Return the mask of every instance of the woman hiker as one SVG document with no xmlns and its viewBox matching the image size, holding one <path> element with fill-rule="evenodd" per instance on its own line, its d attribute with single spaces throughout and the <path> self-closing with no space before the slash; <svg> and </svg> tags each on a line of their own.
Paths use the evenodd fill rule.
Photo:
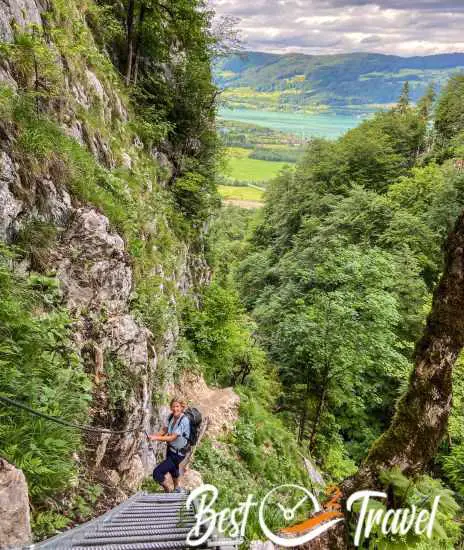
<svg viewBox="0 0 464 550">
<path fill-rule="evenodd" d="M 166 478 L 166 474 L 171 474 L 173 481 L 175 492 L 181 492 L 179 485 L 180 472 L 179 465 L 185 459 L 188 449 L 188 439 L 190 435 L 190 424 L 188 418 L 182 413 L 186 406 L 185 402 L 181 399 L 173 398 L 170 403 L 171 414 L 168 418 L 167 425 L 163 427 L 161 431 L 148 437 L 153 441 L 163 441 L 167 443 L 167 451 L 165 460 L 156 466 L 153 473 L 153 477 L 163 488 L 165 492 L 169 492 L 169 488 Z"/>
</svg>

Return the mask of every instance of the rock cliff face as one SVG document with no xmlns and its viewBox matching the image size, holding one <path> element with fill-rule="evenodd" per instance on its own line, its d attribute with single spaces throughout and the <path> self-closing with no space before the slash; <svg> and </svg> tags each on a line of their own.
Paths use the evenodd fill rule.
<svg viewBox="0 0 464 550">
<path fill-rule="evenodd" d="M 13 243 L 21 229 L 33 221 L 46 222 L 56 228 L 57 238 L 46 254 L 45 269 L 60 280 L 65 305 L 76 320 L 74 338 L 76 347 L 85 361 L 87 371 L 94 381 L 93 399 L 90 422 L 95 425 L 120 430 L 138 430 L 121 436 L 93 438 L 87 441 L 88 455 L 79 459 L 86 461 L 95 476 L 111 486 L 117 486 L 121 497 L 135 488 L 154 465 L 154 454 L 148 449 L 144 432 L 158 427 L 160 410 L 153 396 L 164 394 L 170 382 L 169 376 L 158 376 L 160 364 L 165 363 L 174 352 L 179 331 L 176 298 L 193 292 L 194 287 L 208 282 L 209 274 L 206 263 L 200 255 L 192 256 L 186 243 L 180 243 L 174 269 L 165 277 L 170 280 L 163 290 L 171 314 L 169 325 L 162 334 L 152 334 L 132 312 L 131 303 L 134 286 L 133 264 L 124 238 L 112 228 L 108 219 L 99 209 L 76 198 L 63 182 L 62 174 L 57 178 L 57 165 L 37 175 L 30 172 L 15 151 L 15 127 L 8 121 L 0 121 L 0 239 L 7 243 Z M 111 133 L 91 128 L 86 117 L 90 110 L 98 110 L 98 116 L 110 129 L 127 121 L 128 111 L 124 100 L 113 86 L 98 77 L 90 66 L 77 69 L 75 64 L 57 51 L 56 59 L 63 81 L 64 92 L 60 101 L 51 102 L 46 107 L 56 118 L 63 130 L 90 151 L 105 169 L 120 166 L 130 170 L 141 144 L 133 135 L 113 151 Z M 14 40 L 13 26 L 42 25 L 42 13 L 48 6 L 47 0 L 3 0 L 0 11 L 0 39 L 6 42 Z M 128 376 L 129 396 L 118 408 L 117 414 L 108 412 L 108 366 L 110 362 L 122 364 Z M 0 66 L 0 83 L 15 89 L 21 84 L 14 60 L 3 60 Z M 172 171 L 168 161 L 164 158 L 160 174 Z M 160 263 L 156 269 L 162 282 L 165 269 Z M 159 166 L 157 159 L 160 155 L 154 151 L 151 161 Z M 20 267 L 28 271 L 33 266 L 27 261 Z M 47 46 L 52 53 L 56 48 L 51 41 Z"/>
<path fill-rule="evenodd" d="M 14 34 L 12 24 L 14 20 L 18 25 L 23 26 L 30 24 L 42 25 L 41 14 L 46 6 L 46 1 L 36 0 L 5 0 L 2 4 L 2 9 L 0 12 L 0 39 L 3 41 L 12 41 Z"/>
<path fill-rule="evenodd" d="M 31 539 L 31 532 L 29 518 L 29 509 L 28 490 L 24 474 L 0 457 L 0 548 L 17 547 L 29 543 Z"/>
</svg>

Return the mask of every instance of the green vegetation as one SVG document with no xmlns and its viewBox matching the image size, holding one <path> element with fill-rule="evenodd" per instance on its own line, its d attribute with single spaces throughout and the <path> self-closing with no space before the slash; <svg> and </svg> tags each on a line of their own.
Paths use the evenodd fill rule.
<svg viewBox="0 0 464 550">
<path fill-rule="evenodd" d="M 219 490 L 218 507 L 235 507 L 252 492 L 258 499 L 276 485 L 290 481 L 310 486 L 296 439 L 283 420 L 273 413 L 282 389 L 274 368 L 269 363 L 264 352 L 255 340 L 256 325 L 246 313 L 240 302 L 234 275 L 238 262 L 246 252 L 245 238 L 253 224 L 253 217 L 248 212 L 235 207 L 222 208 L 212 225 L 208 242 L 208 261 L 215 271 L 214 283 L 202 294 L 201 309 L 186 310 L 185 333 L 191 351 L 202 368 L 208 381 L 223 386 L 233 385 L 241 397 L 239 421 L 232 432 L 213 445 L 207 440 L 199 447 L 195 456 L 194 467 L 201 472 L 206 483 L 213 483 Z M 257 509 L 253 509 L 247 526 L 246 537 L 247 541 L 262 537 L 257 516 Z"/>
<path fill-rule="evenodd" d="M 218 508 L 235 507 L 246 499 L 247 494 L 253 494 L 259 502 L 273 487 L 290 482 L 311 488 L 316 494 L 320 491 L 319 487 L 311 486 L 295 439 L 280 419 L 270 412 L 270 407 L 274 401 L 273 394 L 279 387 L 275 380 L 267 379 L 265 374 L 261 372 L 250 376 L 245 386 L 238 386 L 237 390 L 241 398 L 240 417 L 232 435 L 213 446 L 208 440 L 199 448 L 195 457 L 194 465 L 202 474 L 205 483 L 213 483 L 219 490 Z M 262 532 L 258 520 L 258 511 L 255 506 L 250 513 L 245 532 L 246 544 L 253 540 L 262 538 Z M 217 472 L 222 472 L 218 477 Z"/>
<path fill-rule="evenodd" d="M 278 107 L 280 96 L 280 91 L 268 92 L 260 92 L 249 87 L 240 87 L 235 89 L 229 90 L 226 89 L 223 93 L 222 98 L 225 101 L 232 107 L 237 108 L 249 107 L 254 108 L 272 109 Z"/>
<path fill-rule="evenodd" d="M 274 147 L 257 147 L 249 156 L 249 158 L 261 160 L 271 161 L 278 162 L 295 163 L 302 158 L 303 155 L 301 150 L 298 150 L 280 147 L 277 145 Z"/>
<path fill-rule="evenodd" d="M 125 82 L 135 100 L 133 104 L 144 126 L 148 128 L 156 127 L 163 121 L 167 126 L 167 137 L 173 146 L 179 146 L 177 162 L 189 158 L 191 166 L 206 176 L 214 166 L 216 139 L 214 123 L 216 89 L 211 80 L 211 61 L 217 52 L 217 39 L 212 30 L 212 15 L 201 0 L 177 0 L 169 4 L 136 0 L 117 1 L 113 0 L 98 0 L 89 13 L 89 21 L 97 41 L 102 49 L 109 52 L 116 67 L 125 78 Z M 160 70 L 164 63 L 167 70 Z"/>
<path fill-rule="evenodd" d="M 454 544 L 459 538 L 459 524 L 453 520 L 459 511 L 459 507 L 451 491 L 445 487 L 441 481 L 426 475 L 418 476 L 413 480 L 409 479 L 401 473 L 399 469 L 395 468 L 390 471 L 384 472 L 381 476 L 383 484 L 391 489 L 393 502 L 400 502 L 404 506 L 413 509 L 412 507 L 430 509 L 435 497 L 440 497 L 440 502 L 433 528 L 431 541 L 411 532 L 406 535 L 385 536 L 376 525 L 369 540 L 361 540 L 361 545 L 369 549 L 388 549 L 414 548 L 418 550 L 434 550 L 438 548 L 445 550 L 455 548 Z M 385 505 L 380 502 L 375 502 L 370 509 L 387 511 Z M 358 505 L 355 511 L 359 511 Z"/>
<path fill-rule="evenodd" d="M 228 189 L 232 186 L 246 187 L 251 183 L 265 188 L 267 181 L 275 177 L 288 163 L 293 164 L 302 157 L 303 153 L 302 147 L 294 137 L 278 132 L 274 132 L 264 128 L 254 127 L 244 124 L 235 125 L 228 122 L 220 126 L 220 131 L 223 142 L 229 145 L 225 150 L 222 172 L 224 176 L 224 183 L 229 185 L 220 186 L 219 191 L 225 198 L 240 198 L 254 200 L 260 199 L 254 192 L 250 191 Z"/>
<path fill-rule="evenodd" d="M 47 179 L 70 192 L 76 204 L 91 204 L 103 212 L 124 239 L 134 279 L 130 310 L 152 332 L 154 350 L 165 349 L 166 332 L 180 324 L 180 342 L 168 368 L 201 370 L 210 385 L 233 386 L 241 396 L 240 417 L 234 429 L 214 444 L 206 440 L 195 455 L 195 467 L 221 491 L 218 506 L 236 506 L 251 491 L 258 497 L 282 481 L 311 485 L 301 455 L 312 457 L 328 482 L 338 482 L 355 473 L 368 450 L 389 423 L 410 370 L 413 353 L 442 270 L 442 243 L 464 205 L 464 173 L 458 167 L 464 150 L 463 77 L 454 76 L 435 103 L 432 88 L 413 107 L 412 100 L 449 57 L 430 59 L 428 67 L 404 67 L 397 58 L 356 54 L 309 61 L 306 56 L 252 55 L 245 61 L 230 57 L 223 62 L 221 76 L 238 89 L 225 95 L 248 105 L 256 101 L 274 109 L 322 110 L 329 106 L 390 101 L 402 94 L 394 108 L 371 117 L 337 140 L 312 139 L 300 159 L 302 140 L 288 134 L 225 121 L 220 131 L 228 150 L 231 177 L 241 182 L 266 181 L 266 193 L 252 186 L 219 186 L 222 197 L 265 202 L 263 210 L 251 213 L 233 207 L 221 208 L 216 187 L 220 150 L 214 124 L 216 91 L 211 78 L 211 64 L 219 48 L 211 27 L 212 15 L 200 0 L 161 2 L 97 0 L 82 7 L 76 0 L 52 0 L 44 16 L 45 26 L 16 29 L 13 43 L 1 45 L 0 54 L 10 67 L 19 88 L 0 88 L 0 129 L 8 152 L 19 166 L 22 192 Z M 89 373 L 73 339 L 76 321 L 64 305 L 57 278 L 53 277 L 53 249 L 61 239 L 60 229 L 33 215 L 19 229 L 14 243 L 0 249 L 0 391 L 45 413 L 76 422 L 89 422 L 93 396 Z M 79 434 L 1 405 L 0 453 L 23 469 L 30 485 L 35 535 L 41 537 L 89 516 L 107 489 L 88 478 L 88 458 Z M 464 390 L 462 359 L 454 375 L 455 397 L 448 436 L 427 474 L 410 480 L 396 470 L 384 472 L 378 483 L 388 488 L 390 501 L 397 506 L 424 503 L 436 492 L 444 497 L 434 542 L 450 549 L 463 541 L 458 522 L 464 500 L 464 417 L 462 409 Z M 104 386 L 108 427 L 115 425 L 142 379 L 117 354 L 105 353 L 106 379 Z M 211 284 L 184 295 L 176 279 L 181 258 L 193 265 L 206 259 L 214 276 Z M 84 146 L 62 130 L 69 117 L 80 124 Z M 96 329 L 107 320 L 105 308 L 80 315 Z M 383 541 L 379 536 L 370 546 L 403 547 L 419 541 Z M 255 513 L 249 523 L 248 540 L 260 536 Z M 69 90 L 69 80 L 83 85 L 81 103 Z M 257 70 L 268 83 L 258 91 Z M 156 370 L 160 388 L 166 364 Z M 99 81 L 104 93 L 99 93 L 89 72 Z M 151 398 L 156 405 L 164 397 L 156 393 Z"/>
<path fill-rule="evenodd" d="M 59 285 L 56 279 L 32 273 L 27 277 L 16 274 L 12 266 L 20 260 L 20 250 L 16 254 L 2 246 L 0 250 L 0 386 L 5 396 L 28 404 L 39 412 L 60 417 L 65 420 L 86 423 L 91 396 L 91 383 L 84 371 L 83 364 L 72 341 L 73 321 L 62 307 Z M 27 411 L 0 406 L 0 430 L 1 454 L 24 471 L 28 479 L 30 494 L 35 507 L 35 522 L 43 522 L 45 513 L 65 526 L 67 520 L 46 505 L 47 500 L 77 483 L 79 470 L 71 455 L 82 450 L 80 434 L 63 426 L 53 424 L 39 417 L 33 417 Z"/>
<path fill-rule="evenodd" d="M 222 95 L 222 99 L 228 107 L 236 109 L 270 110 L 268 111 L 285 110 L 290 111 L 293 107 L 286 102 L 289 101 L 289 96 L 297 96 L 300 92 L 296 89 L 290 89 L 270 91 L 261 91 L 248 87 L 244 86 L 242 87 L 226 88 Z M 305 110 L 305 112 L 312 113 L 323 112 L 327 110 L 326 106 L 320 106 Z"/>
<path fill-rule="evenodd" d="M 189 340 L 210 381 L 235 385 L 242 397 L 241 418 L 232 437 L 213 447 L 206 443 L 199 451 L 195 462 L 207 481 L 220 487 L 223 506 L 235 506 L 249 491 L 258 495 L 280 481 L 267 471 L 268 451 L 271 464 L 277 440 L 266 441 L 267 425 L 278 432 L 277 423 L 293 432 L 285 449 L 273 471 L 300 480 L 298 472 L 286 469 L 287 460 L 298 463 L 298 451 L 311 454 L 328 480 L 337 482 L 353 474 L 368 450 L 389 423 L 398 398 L 407 381 L 415 342 L 421 333 L 433 290 L 442 270 L 440 246 L 464 205 L 464 175 L 454 167 L 454 161 L 437 163 L 444 151 L 428 124 L 433 99 L 429 93 L 416 108 L 411 105 L 407 86 L 397 107 L 366 121 L 337 141 L 313 140 L 295 170 L 284 171 L 268 185 L 264 210 L 254 215 L 228 208 L 216 220 L 210 234 L 210 263 L 215 269 L 215 282 L 204 296 L 201 310 L 187 320 Z M 416 538 L 390 539 L 376 532 L 366 548 L 454 548 L 461 539 L 459 503 L 463 502 L 461 456 L 462 417 L 460 410 L 462 387 L 459 367 L 455 375 L 456 400 L 450 427 L 451 444 L 444 445 L 428 475 L 409 479 L 399 472 L 384 472 L 379 483 L 394 495 L 388 507 L 430 506 L 432 496 L 440 495 L 443 503 L 435 528 L 433 545 Z M 261 411 L 255 407 L 261 388 L 271 388 L 263 398 Z M 444 110 L 448 100 L 446 90 L 439 100 L 437 112 Z M 248 533 L 251 538 L 260 532 L 252 517 Z M 243 149 L 231 151 L 239 161 L 246 157 Z M 252 348 L 261 351 L 250 360 Z M 239 306 L 237 289 L 246 311 Z M 249 427 L 242 426 L 246 417 L 251 420 Z M 252 330 L 253 342 L 244 335 Z M 445 128 L 455 125 L 454 118 Z"/>
<path fill-rule="evenodd" d="M 292 133 L 286 133 L 281 131 L 277 131 L 263 125 L 227 120 L 219 118 L 217 122 L 218 126 L 218 130 L 225 145 L 227 146 L 253 149 L 257 147 L 270 147 L 274 149 L 283 149 L 288 150 L 296 148 L 302 153 L 301 147 L 303 144 L 303 140 Z"/>
<path fill-rule="evenodd" d="M 228 163 L 227 175 L 235 179 L 243 181 L 244 180 L 256 182 L 269 180 L 276 176 L 281 169 L 286 165 L 282 162 L 276 162 L 261 160 L 250 158 L 245 159 L 230 157 Z"/>
<path fill-rule="evenodd" d="M 451 78 L 445 87 L 443 93 L 441 100 L 438 105 L 435 115 L 435 127 L 439 144 L 439 150 L 443 158 L 457 157 L 461 159 L 464 155 L 463 139 L 464 141 L 464 118 L 461 101 L 464 90 L 464 73 Z"/>
</svg>

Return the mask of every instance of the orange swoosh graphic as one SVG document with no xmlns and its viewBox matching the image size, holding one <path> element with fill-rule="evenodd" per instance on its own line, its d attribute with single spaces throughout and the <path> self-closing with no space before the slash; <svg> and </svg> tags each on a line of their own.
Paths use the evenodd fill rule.
<svg viewBox="0 0 464 550">
<path fill-rule="evenodd" d="M 302 522 L 293 526 L 282 529 L 281 530 L 282 533 L 289 534 L 297 533 L 302 531 L 306 531 L 313 528 L 323 522 L 331 519 L 344 517 L 342 513 L 338 512 L 328 511 L 330 512 L 325 512 L 314 518 L 309 519 Z"/>
</svg>

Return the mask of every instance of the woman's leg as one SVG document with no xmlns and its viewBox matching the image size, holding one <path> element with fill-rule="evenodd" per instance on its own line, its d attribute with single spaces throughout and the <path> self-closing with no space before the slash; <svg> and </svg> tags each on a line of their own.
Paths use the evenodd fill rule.
<svg viewBox="0 0 464 550">
<path fill-rule="evenodd" d="M 177 470 L 177 465 L 173 461 L 172 457 L 168 451 L 166 459 L 158 465 L 155 468 L 153 472 L 153 477 L 163 488 L 165 492 L 169 492 L 169 487 L 166 481 L 166 474 Z"/>
<path fill-rule="evenodd" d="M 179 480 L 183 477 L 188 467 L 188 463 L 190 459 L 192 452 L 190 449 L 182 459 L 178 466 L 179 472 L 179 474 L 177 478 L 173 478 L 174 484 L 174 488 L 178 488 L 179 484 Z"/>
<path fill-rule="evenodd" d="M 175 453 L 170 453 L 170 456 L 172 461 L 174 465 L 173 469 L 171 470 L 170 471 L 173 481 L 174 487 L 174 489 L 177 489 L 179 485 L 180 474 L 180 470 L 179 466 L 183 459 L 183 457 L 178 455 Z"/>
</svg>

